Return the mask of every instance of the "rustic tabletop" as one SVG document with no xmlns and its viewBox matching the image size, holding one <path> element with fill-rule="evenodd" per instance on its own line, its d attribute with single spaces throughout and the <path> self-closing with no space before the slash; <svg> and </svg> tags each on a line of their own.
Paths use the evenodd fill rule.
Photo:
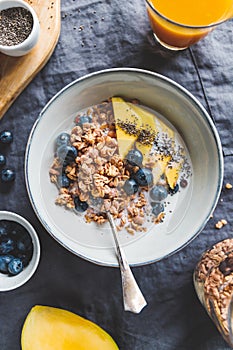
<svg viewBox="0 0 233 350">
<path fill-rule="evenodd" d="M 15 101 L 0 122 L 0 130 L 8 129 L 13 132 L 14 142 L 6 149 L 8 161 L 16 171 L 16 178 L 13 184 L 0 187 L 0 210 L 10 210 L 22 215 L 30 221 L 37 231 L 41 242 L 42 252 L 40 263 L 36 273 L 25 285 L 13 291 L 0 293 L 0 350 L 19 350 L 21 329 L 24 320 L 31 307 L 37 304 L 54 306 L 72 311 L 97 323 L 110 333 L 122 350 L 225 350 L 230 349 L 222 338 L 197 298 L 192 281 L 193 270 L 202 252 L 216 242 L 232 236 L 232 211 L 233 191 L 225 189 L 225 183 L 233 183 L 233 144 L 232 140 L 233 120 L 233 49 L 232 22 L 229 21 L 221 25 L 204 39 L 190 48 L 179 52 L 168 52 L 157 45 L 153 39 L 143 0 L 111 0 L 63 0 L 61 4 L 61 34 L 54 52 L 47 64 L 36 76 Z M 119 270 L 95 265 L 79 258 L 63 248 L 43 228 L 32 209 L 26 190 L 24 172 L 24 159 L 26 143 L 31 129 L 41 110 L 51 97 L 67 84 L 88 73 L 112 67 L 138 67 L 160 73 L 172 79 L 186 88 L 201 102 L 215 122 L 223 145 L 225 167 L 224 182 L 221 196 L 213 217 L 199 236 L 186 247 L 174 255 L 159 262 L 147 266 L 132 268 L 148 302 L 148 306 L 138 315 L 128 313 L 123 310 Z M 0 84 L 4 74 L 4 56 L 0 58 Z M 215 224 L 222 219 L 227 220 L 228 224 L 221 229 L 216 229 Z"/>
</svg>

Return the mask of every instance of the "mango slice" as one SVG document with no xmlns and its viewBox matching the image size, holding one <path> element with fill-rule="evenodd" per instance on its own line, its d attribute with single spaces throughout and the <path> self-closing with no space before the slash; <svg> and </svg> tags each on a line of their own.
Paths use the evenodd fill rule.
<svg viewBox="0 0 233 350">
<path fill-rule="evenodd" d="M 120 97 L 113 97 L 112 100 L 113 109 L 116 122 L 116 130 L 119 152 L 119 153 L 124 159 L 131 148 L 135 146 L 143 155 L 143 165 L 147 162 L 153 144 L 153 140 L 157 135 L 161 135 L 161 137 L 165 137 L 165 135 L 175 143 L 175 132 L 159 118 L 155 114 L 136 104 L 133 104 L 125 101 Z M 174 162 L 171 163 L 171 156 L 165 156 L 159 153 L 156 157 L 156 165 L 152 170 L 155 185 L 158 181 L 164 173 L 169 185 L 173 190 L 176 185 L 183 160 L 178 163 Z M 141 143 L 139 135 L 140 131 L 144 131 L 145 134 L 148 135 L 148 143 Z M 129 133 L 124 129 L 124 125 L 129 124 L 130 128 Z"/>
<path fill-rule="evenodd" d="M 108 333 L 94 323 L 71 312 L 56 308 L 45 306 L 39 306 L 37 305 L 32 308 L 26 319 L 22 330 L 21 341 L 22 350 L 119 350 L 117 345 Z"/>
<path fill-rule="evenodd" d="M 165 171 L 165 175 L 168 183 L 171 189 L 174 189 L 177 183 L 179 176 L 180 171 L 182 166 L 183 160 L 179 161 L 181 162 L 173 162 L 166 167 Z"/>
<path fill-rule="evenodd" d="M 118 97 L 113 97 L 112 100 L 114 115 L 116 123 L 116 130 L 119 152 L 119 154 L 124 158 L 128 154 L 129 150 L 133 148 L 134 143 L 137 139 L 137 135 L 129 132 L 129 133 L 124 130 L 120 125 L 127 124 L 136 126 L 132 128 L 132 132 L 140 129 L 142 124 L 141 118 L 122 98 Z"/>
<path fill-rule="evenodd" d="M 157 183 L 160 179 L 163 174 L 164 174 L 168 164 L 171 158 L 170 156 L 162 156 L 158 155 L 156 160 L 156 164 L 154 168 L 152 170 L 154 182 L 154 184 L 158 184 Z M 169 185 L 170 187 L 170 184 Z"/>
<path fill-rule="evenodd" d="M 158 118 L 157 118 L 155 114 L 153 114 L 147 110 L 142 107 L 140 107 L 137 105 L 130 103 L 127 104 L 132 108 L 132 110 L 136 112 L 141 118 L 142 123 L 141 128 L 149 132 L 154 133 L 154 135 L 158 134 L 159 133 L 163 134 L 167 134 L 168 137 L 174 140 L 174 131 L 170 128 Z M 146 158 L 150 151 L 152 145 L 148 144 L 148 145 L 143 144 L 139 142 L 136 142 L 136 146 L 142 153 L 145 158 Z"/>
</svg>

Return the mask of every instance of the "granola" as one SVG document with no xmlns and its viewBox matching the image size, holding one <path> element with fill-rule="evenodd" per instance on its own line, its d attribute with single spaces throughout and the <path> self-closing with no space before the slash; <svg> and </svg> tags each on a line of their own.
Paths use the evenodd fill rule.
<svg viewBox="0 0 233 350">
<path fill-rule="evenodd" d="M 156 166 L 164 164 L 164 157 L 171 161 L 168 165 L 170 171 L 172 162 L 178 164 L 177 158 L 182 159 L 183 166 L 187 168 L 187 162 L 181 158 L 182 150 L 175 152 L 171 147 L 171 142 L 166 135 L 162 136 L 171 149 L 168 155 L 168 149 L 162 141 L 158 142 L 158 134 L 154 133 L 154 152 L 150 144 L 150 152 L 145 156 L 144 169 L 142 173 L 142 164 L 129 158 L 129 154 L 133 154 L 134 160 L 138 157 L 142 156 L 142 152 L 135 149 L 129 151 L 127 159 L 120 151 L 118 129 L 111 101 L 107 101 L 91 107 L 75 116 L 74 125 L 70 133 L 61 133 L 56 140 L 56 150 L 54 159 L 49 172 L 51 182 L 57 185 L 59 192 L 55 204 L 84 213 L 86 223 L 94 222 L 100 224 L 107 222 L 107 211 L 115 218 L 118 231 L 124 228 L 130 234 L 147 231 L 145 225 L 149 215 L 153 223 L 157 224 L 163 221 L 165 216 L 164 204 L 153 203 L 153 188 L 156 174 Z M 159 190 L 165 193 L 165 198 L 169 193 L 172 195 L 178 192 L 179 186 L 175 184 L 171 189 L 162 172 L 156 182 Z M 144 151 L 148 144 L 143 137 L 147 138 L 148 134 L 144 128 L 144 132 L 141 131 L 137 143 L 141 144 Z M 183 182 L 187 180 L 182 177 Z M 139 179 L 136 181 L 137 175 Z"/>
<path fill-rule="evenodd" d="M 233 239 L 227 239 L 216 244 L 204 253 L 195 270 L 194 277 L 194 284 L 200 300 L 215 323 L 217 327 L 227 342 L 232 346 L 233 344 L 233 338 L 231 332 L 232 327 L 231 306 L 233 291 Z"/>
</svg>

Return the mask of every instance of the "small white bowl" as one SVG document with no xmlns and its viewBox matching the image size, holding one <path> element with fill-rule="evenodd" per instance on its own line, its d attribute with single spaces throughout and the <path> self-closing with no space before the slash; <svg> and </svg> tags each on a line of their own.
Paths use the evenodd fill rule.
<svg viewBox="0 0 233 350">
<path fill-rule="evenodd" d="M 31 278 L 35 272 L 39 263 L 40 255 L 40 243 L 36 232 L 30 223 L 26 219 L 19 215 L 15 213 L 7 211 L 0 211 L 0 220 L 7 220 L 16 222 L 23 226 L 27 231 L 30 235 L 32 240 L 33 246 L 33 254 L 31 259 L 28 265 L 24 268 L 22 272 L 14 276 L 10 276 L 0 273 L 0 292 L 9 291 L 17 288 L 21 286 L 27 282 Z"/>
<path fill-rule="evenodd" d="M 22 7 L 28 10 L 32 14 L 33 20 L 33 25 L 32 30 L 28 37 L 21 43 L 16 45 L 8 46 L 4 45 L 0 45 L 0 52 L 1 52 L 9 56 L 16 56 L 14 57 L 22 56 L 30 52 L 34 47 L 36 45 L 39 38 L 40 28 L 39 20 L 36 13 L 32 7 L 26 2 L 21 0 L 1 0 L 0 3 L 0 11 L 8 9 L 14 7 Z"/>
</svg>

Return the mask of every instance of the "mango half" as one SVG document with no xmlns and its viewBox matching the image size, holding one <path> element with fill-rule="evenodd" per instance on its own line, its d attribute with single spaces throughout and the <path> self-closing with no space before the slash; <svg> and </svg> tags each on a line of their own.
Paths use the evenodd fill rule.
<svg viewBox="0 0 233 350">
<path fill-rule="evenodd" d="M 97 325 L 90 321 L 71 312 L 61 309 L 45 306 L 39 306 L 37 305 L 32 308 L 25 320 L 22 331 L 21 342 L 22 350 L 120 350 L 109 334 Z"/>
</svg>

